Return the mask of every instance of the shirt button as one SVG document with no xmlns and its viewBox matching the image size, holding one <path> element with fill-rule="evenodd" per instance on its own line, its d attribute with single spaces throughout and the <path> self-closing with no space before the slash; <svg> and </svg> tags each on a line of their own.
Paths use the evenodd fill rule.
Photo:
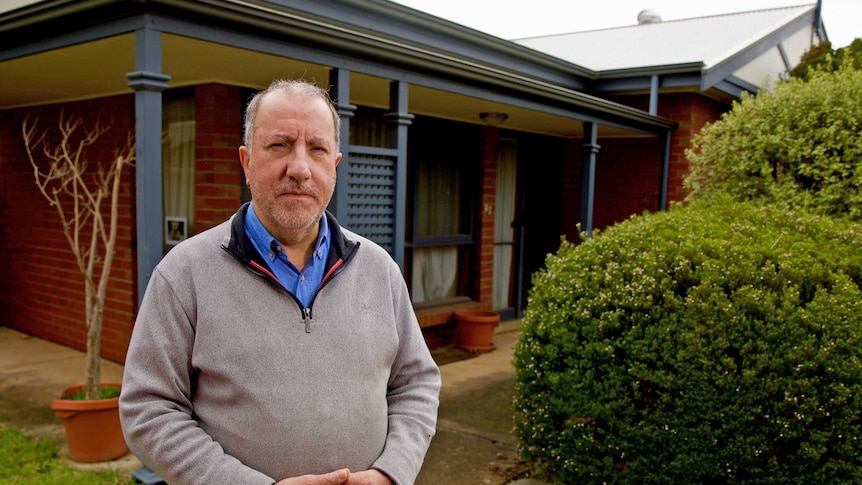
<svg viewBox="0 0 862 485">
<path fill-rule="evenodd" d="M 271 252 L 269 252 L 269 257 L 272 258 L 274 257 L 274 254 Z"/>
<path fill-rule="evenodd" d="M 303 276 L 301 276 L 300 279 L 301 282 L 304 282 L 305 281 L 305 277 Z"/>
</svg>

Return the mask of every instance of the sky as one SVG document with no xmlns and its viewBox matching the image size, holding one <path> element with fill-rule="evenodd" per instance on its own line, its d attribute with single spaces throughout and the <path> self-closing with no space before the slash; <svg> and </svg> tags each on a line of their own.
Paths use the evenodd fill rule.
<svg viewBox="0 0 862 485">
<path fill-rule="evenodd" d="M 504 39 L 514 39 L 537 36 L 636 25 L 639 11 L 650 9 L 658 12 L 663 20 L 675 20 L 696 17 L 773 8 L 814 4 L 817 0 L 721 0 L 715 1 L 693 0 L 454 0 L 394 0 L 398 3 Z M 822 15 L 827 34 L 834 48 L 846 47 L 857 37 L 862 38 L 862 0 L 823 0 Z"/>
</svg>

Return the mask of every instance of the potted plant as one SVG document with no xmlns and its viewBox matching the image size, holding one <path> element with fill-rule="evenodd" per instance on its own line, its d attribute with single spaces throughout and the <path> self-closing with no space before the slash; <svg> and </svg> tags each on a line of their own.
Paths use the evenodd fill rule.
<svg viewBox="0 0 862 485">
<path fill-rule="evenodd" d="M 57 133 L 37 130 L 38 120 L 25 119 L 21 127 L 27 154 L 34 171 L 36 185 L 49 204 L 55 208 L 62 224 L 63 232 L 85 284 L 85 322 L 87 330 L 85 384 L 68 388 L 52 404 L 52 409 L 64 421 L 70 458 L 80 461 L 104 461 L 122 456 L 127 450 L 120 426 L 117 403 L 120 383 L 100 383 L 100 346 L 107 289 L 116 246 L 121 178 L 124 170 L 133 164 L 136 152 L 130 135 L 124 147 L 116 150 L 113 160 L 90 164 L 87 156 L 94 143 L 110 129 L 110 124 L 97 119 L 93 126 L 86 126 L 82 117 L 68 119 L 61 113 Z M 107 436 L 96 437 L 100 432 L 108 432 Z M 103 395 L 103 389 L 114 389 Z"/>
<path fill-rule="evenodd" d="M 457 346 L 462 349 L 475 353 L 483 353 L 493 351 L 495 346 L 492 340 L 494 332 L 499 323 L 500 317 L 496 312 L 481 310 L 469 309 L 471 310 L 461 310 L 453 312 L 453 318 L 456 324 L 457 340 Z"/>
</svg>

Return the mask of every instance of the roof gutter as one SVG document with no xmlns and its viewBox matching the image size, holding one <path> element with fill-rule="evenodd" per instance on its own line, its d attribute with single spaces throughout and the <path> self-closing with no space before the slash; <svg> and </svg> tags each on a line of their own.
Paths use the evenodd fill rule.
<svg viewBox="0 0 862 485">
<path fill-rule="evenodd" d="M 483 63 L 363 30 L 356 29 L 348 25 L 336 24 L 323 19 L 265 6 L 248 0 L 201 0 L 193 3 L 186 0 L 159 0 L 160 3 L 171 4 L 184 8 L 257 28 L 262 28 L 291 36 L 324 44 L 342 51 L 354 52 L 362 56 L 372 55 L 376 58 L 397 64 L 433 71 L 446 77 L 455 77 L 529 94 L 575 106 L 592 114 L 601 113 L 616 120 L 622 119 L 650 131 L 659 131 L 676 128 L 676 122 L 648 114 L 643 111 L 549 83 L 514 72 L 505 70 Z M 235 13 L 243 13 L 240 19 L 223 7 L 229 7 Z M 559 67 L 566 66 L 570 72 L 573 64 L 561 62 Z M 479 37 L 489 37 L 502 44 L 509 43 L 483 34 Z M 348 3 L 365 6 L 364 2 L 349 0 Z M 519 50 L 512 45 L 510 51 Z M 537 52 L 524 48 L 532 54 Z"/>
<path fill-rule="evenodd" d="M 705 63 L 698 61 L 696 62 L 662 65 L 640 67 L 634 68 L 604 70 L 598 72 L 598 79 L 604 79 L 627 78 L 640 77 L 650 77 L 653 75 L 663 76 L 668 75 L 687 74 L 696 73 L 700 75 L 706 67 Z"/>
<path fill-rule="evenodd" d="M 348 4 L 409 24 L 435 31 L 454 39 L 481 46 L 510 56 L 528 60 L 533 63 L 573 74 L 580 77 L 595 79 L 597 74 L 594 70 L 563 60 L 558 57 L 479 31 L 437 17 L 390 1 L 372 0 L 339 0 L 343 3 Z"/>
</svg>

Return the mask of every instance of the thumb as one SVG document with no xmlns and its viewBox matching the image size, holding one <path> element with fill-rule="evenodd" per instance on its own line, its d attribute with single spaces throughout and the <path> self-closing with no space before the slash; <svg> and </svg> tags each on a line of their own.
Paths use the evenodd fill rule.
<svg viewBox="0 0 862 485">
<path fill-rule="evenodd" d="M 319 483 L 322 485 L 340 485 L 346 483 L 350 473 L 349 469 L 343 468 L 323 475 L 323 480 Z"/>
</svg>

